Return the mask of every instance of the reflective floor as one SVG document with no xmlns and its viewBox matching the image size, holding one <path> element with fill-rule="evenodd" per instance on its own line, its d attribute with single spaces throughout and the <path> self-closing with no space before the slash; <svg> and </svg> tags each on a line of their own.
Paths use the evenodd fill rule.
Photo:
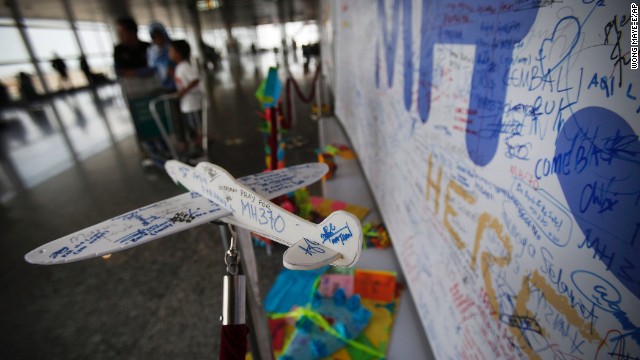
<svg viewBox="0 0 640 360">
<path fill-rule="evenodd" d="M 65 143 L 50 102 L 41 102 L 26 108 L 12 108 L 2 111 L 2 131 L 0 135 L 2 142 L 2 149 L 21 179 L 24 187 L 30 188 L 70 167 L 73 163 L 72 156 Z M 118 85 L 109 85 L 99 89 L 98 93 L 104 108 L 104 117 L 92 99 L 90 91 L 86 90 L 57 96 L 53 102 L 67 131 L 71 144 L 80 158 L 85 159 L 112 145 L 112 135 L 115 142 L 133 134 L 133 127 Z"/>
<path fill-rule="evenodd" d="M 55 105 L 68 129 L 69 137 L 81 160 L 75 164 L 64 144 L 50 107 L 28 111 L 13 108 L 3 114 L 2 141 L 5 156 L 15 165 L 16 172 L 27 188 L 0 204 L 0 276 L 2 320 L 0 324 L 0 359 L 217 359 L 222 277 L 224 273 L 223 250 L 216 225 L 207 225 L 114 255 L 108 259 L 97 259 L 52 267 L 29 265 L 23 259 L 24 253 L 43 243 L 126 211 L 177 194 L 181 192 L 159 168 L 142 168 L 129 116 L 117 85 L 99 89 L 106 116 L 102 117 L 89 92 L 80 92 L 56 97 Z M 238 177 L 264 170 L 263 135 L 256 130 L 261 123 L 256 113 L 259 108 L 254 93 L 273 56 L 268 54 L 257 61 L 249 57 L 215 75 L 214 97 L 211 101 L 213 142 L 210 151 L 211 159 Z M 298 123 L 289 136 L 302 135 L 309 141 L 307 145 L 287 152 L 287 165 L 316 160 L 314 150 L 317 145 L 317 126 L 310 118 L 310 106 L 298 103 L 296 109 Z M 282 266 L 282 248 L 276 247 L 270 257 L 263 248 L 256 248 L 260 272 L 263 297 Z M 292 72 L 306 90 L 313 74 L 304 74 L 300 65 L 292 64 Z"/>
</svg>

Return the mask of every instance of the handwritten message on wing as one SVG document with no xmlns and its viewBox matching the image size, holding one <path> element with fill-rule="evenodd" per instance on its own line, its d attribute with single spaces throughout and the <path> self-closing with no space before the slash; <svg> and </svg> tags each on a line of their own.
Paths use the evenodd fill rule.
<svg viewBox="0 0 640 360">
<path fill-rule="evenodd" d="M 334 31 L 336 112 L 352 140 L 392 236 L 396 250 L 436 357 L 443 359 L 640 359 L 640 97 L 640 71 L 631 69 L 632 20 L 630 2 L 607 0 L 481 0 L 477 1 L 341 0 L 331 6 L 331 27 Z"/>
<path fill-rule="evenodd" d="M 215 204 L 195 193 L 186 193 L 129 212 L 46 244 L 27 254 L 27 259 L 32 262 L 39 263 L 45 263 L 67 262 L 80 260 L 124 250 L 199 225 L 230 214 Z"/>
</svg>

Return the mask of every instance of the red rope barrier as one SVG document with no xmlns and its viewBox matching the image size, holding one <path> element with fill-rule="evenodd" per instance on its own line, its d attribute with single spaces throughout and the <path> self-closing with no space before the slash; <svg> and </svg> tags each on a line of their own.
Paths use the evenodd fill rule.
<svg viewBox="0 0 640 360">
<path fill-rule="evenodd" d="M 292 76 L 287 77 L 285 98 L 286 106 L 286 115 L 282 123 L 283 128 L 287 129 L 291 129 L 292 123 L 292 101 L 291 88 L 292 86 L 299 98 L 303 103 L 309 103 L 314 100 L 316 88 L 316 83 L 319 78 L 321 67 L 318 65 L 311 84 L 311 88 L 308 95 L 303 94 L 302 90 L 301 90 L 299 85 Z"/>
</svg>

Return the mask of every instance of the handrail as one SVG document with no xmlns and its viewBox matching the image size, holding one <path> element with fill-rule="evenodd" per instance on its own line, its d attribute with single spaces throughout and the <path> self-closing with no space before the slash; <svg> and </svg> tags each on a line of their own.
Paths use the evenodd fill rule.
<svg viewBox="0 0 640 360">
<path fill-rule="evenodd" d="M 174 159 L 179 159 L 178 155 L 169 136 L 167 131 L 162 123 L 161 118 L 156 108 L 156 104 L 161 101 L 165 101 L 165 110 L 167 114 L 171 114 L 170 108 L 169 110 L 167 106 L 169 101 L 175 98 L 178 98 L 177 94 L 164 94 L 156 97 L 152 99 L 149 103 L 149 109 L 156 124 L 164 140 L 168 147 L 171 154 Z"/>
</svg>

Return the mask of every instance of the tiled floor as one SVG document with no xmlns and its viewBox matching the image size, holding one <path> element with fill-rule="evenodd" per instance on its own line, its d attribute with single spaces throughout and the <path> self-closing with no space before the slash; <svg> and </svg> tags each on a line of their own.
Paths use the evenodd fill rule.
<svg viewBox="0 0 640 360">
<path fill-rule="evenodd" d="M 29 188 L 0 206 L 0 286 L 1 290 L 0 359 L 217 359 L 222 277 L 224 273 L 223 250 L 216 225 L 207 225 L 114 255 L 107 260 L 98 259 L 57 266 L 37 266 L 28 264 L 22 259 L 25 253 L 40 244 L 123 212 L 180 193 L 178 189 L 160 169 L 141 167 L 136 146 L 122 101 L 116 96 L 107 101 L 106 113 L 117 143 L 112 145 L 104 123 L 86 92 L 56 98 L 56 105 L 69 127 L 70 139 L 84 160 L 79 164 L 73 165 L 48 110 L 33 117 L 16 109 L 11 118 L 18 118 L 24 125 L 3 138 L 3 144 L 18 165 L 19 173 Z M 215 97 L 212 102 L 214 141 L 211 150 L 212 160 L 239 176 L 261 171 L 264 167 L 262 135 L 258 131 L 258 104 L 253 95 L 261 78 L 255 76 L 253 59 L 242 60 L 242 71 L 219 73 L 214 83 Z M 304 135 L 310 140 L 307 146 L 286 153 L 290 165 L 316 159 L 313 151 L 317 144 L 317 128 L 309 117 L 309 107 L 298 105 L 298 125 L 291 135 Z M 280 268 L 283 249 L 277 247 L 269 258 L 263 249 L 258 248 L 257 252 L 263 297 Z M 244 141 L 233 144 L 223 140 L 240 137 Z M 308 85 L 312 74 L 308 74 L 303 84 Z M 43 168 L 49 169 L 47 174 L 39 174 Z"/>
</svg>

